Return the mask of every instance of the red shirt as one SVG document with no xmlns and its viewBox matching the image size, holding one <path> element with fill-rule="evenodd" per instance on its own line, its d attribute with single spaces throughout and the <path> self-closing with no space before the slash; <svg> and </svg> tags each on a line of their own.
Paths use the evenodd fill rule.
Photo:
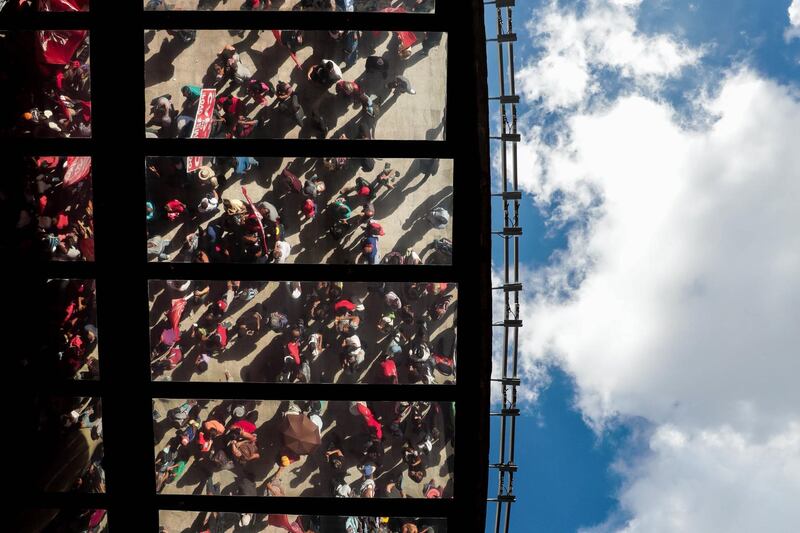
<svg viewBox="0 0 800 533">
<path fill-rule="evenodd" d="M 245 419 L 243 419 L 238 421 L 231 424 L 229 428 L 239 428 L 244 431 L 253 435 L 256 431 L 256 426 L 251 422 Z"/>
</svg>

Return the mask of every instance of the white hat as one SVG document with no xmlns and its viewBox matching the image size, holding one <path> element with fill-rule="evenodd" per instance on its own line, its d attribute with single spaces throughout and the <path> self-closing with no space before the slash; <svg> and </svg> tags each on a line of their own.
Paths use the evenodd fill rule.
<svg viewBox="0 0 800 533">
<path fill-rule="evenodd" d="M 215 176 L 213 169 L 209 166 L 205 165 L 200 167 L 197 174 L 199 179 L 205 181 L 210 179 Z"/>
</svg>

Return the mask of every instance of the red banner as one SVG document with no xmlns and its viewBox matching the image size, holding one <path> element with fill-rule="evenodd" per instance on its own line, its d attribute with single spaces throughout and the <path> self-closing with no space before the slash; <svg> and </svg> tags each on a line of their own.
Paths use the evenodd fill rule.
<svg viewBox="0 0 800 533">
<path fill-rule="evenodd" d="M 64 187 L 68 187 L 82 180 L 88 176 L 91 170 L 91 157 L 73 157 L 71 156 L 67 158 L 66 167 L 63 183 Z"/>
<path fill-rule="evenodd" d="M 203 156 L 188 156 L 187 159 L 186 169 L 187 173 L 190 173 L 197 170 L 202 166 L 203 162 Z"/>
<path fill-rule="evenodd" d="M 201 90 L 197 111 L 190 138 L 209 138 L 213 121 L 213 115 L 216 98 L 216 89 L 210 88 L 205 88 Z"/>
</svg>

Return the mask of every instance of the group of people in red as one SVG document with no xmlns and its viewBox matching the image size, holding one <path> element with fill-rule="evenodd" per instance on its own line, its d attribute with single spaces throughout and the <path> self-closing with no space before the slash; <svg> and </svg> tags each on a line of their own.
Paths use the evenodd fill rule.
<svg viewBox="0 0 800 533">
<path fill-rule="evenodd" d="M 44 157 L 26 158 L 21 171 L 24 176 L 20 181 L 14 180 L 0 186 L 3 191 L 3 212 L 9 217 L 8 224 L 15 227 L 4 234 L 0 249 L 23 260 L 94 261 L 94 230 L 91 167 L 91 157 L 50 156 Z"/>
<path fill-rule="evenodd" d="M 91 137 L 92 108 L 91 99 L 91 75 L 89 63 L 89 32 L 85 30 L 63 30 L 10 31 L 0 43 L 0 61 L 6 65 L 0 72 L 0 101 L 4 102 L 3 117 L 0 121 L 0 136 L 47 137 Z"/>
</svg>

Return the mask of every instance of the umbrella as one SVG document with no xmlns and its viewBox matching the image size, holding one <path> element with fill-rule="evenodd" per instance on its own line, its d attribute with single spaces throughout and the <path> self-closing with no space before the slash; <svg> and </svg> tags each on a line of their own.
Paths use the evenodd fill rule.
<svg viewBox="0 0 800 533">
<path fill-rule="evenodd" d="M 294 453 L 302 455 L 306 455 L 315 450 L 320 443 L 320 436 L 318 427 L 306 415 L 300 414 L 287 414 L 284 418 L 281 424 L 281 432 L 284 444 L 288 449 Z"/>
</svg>

